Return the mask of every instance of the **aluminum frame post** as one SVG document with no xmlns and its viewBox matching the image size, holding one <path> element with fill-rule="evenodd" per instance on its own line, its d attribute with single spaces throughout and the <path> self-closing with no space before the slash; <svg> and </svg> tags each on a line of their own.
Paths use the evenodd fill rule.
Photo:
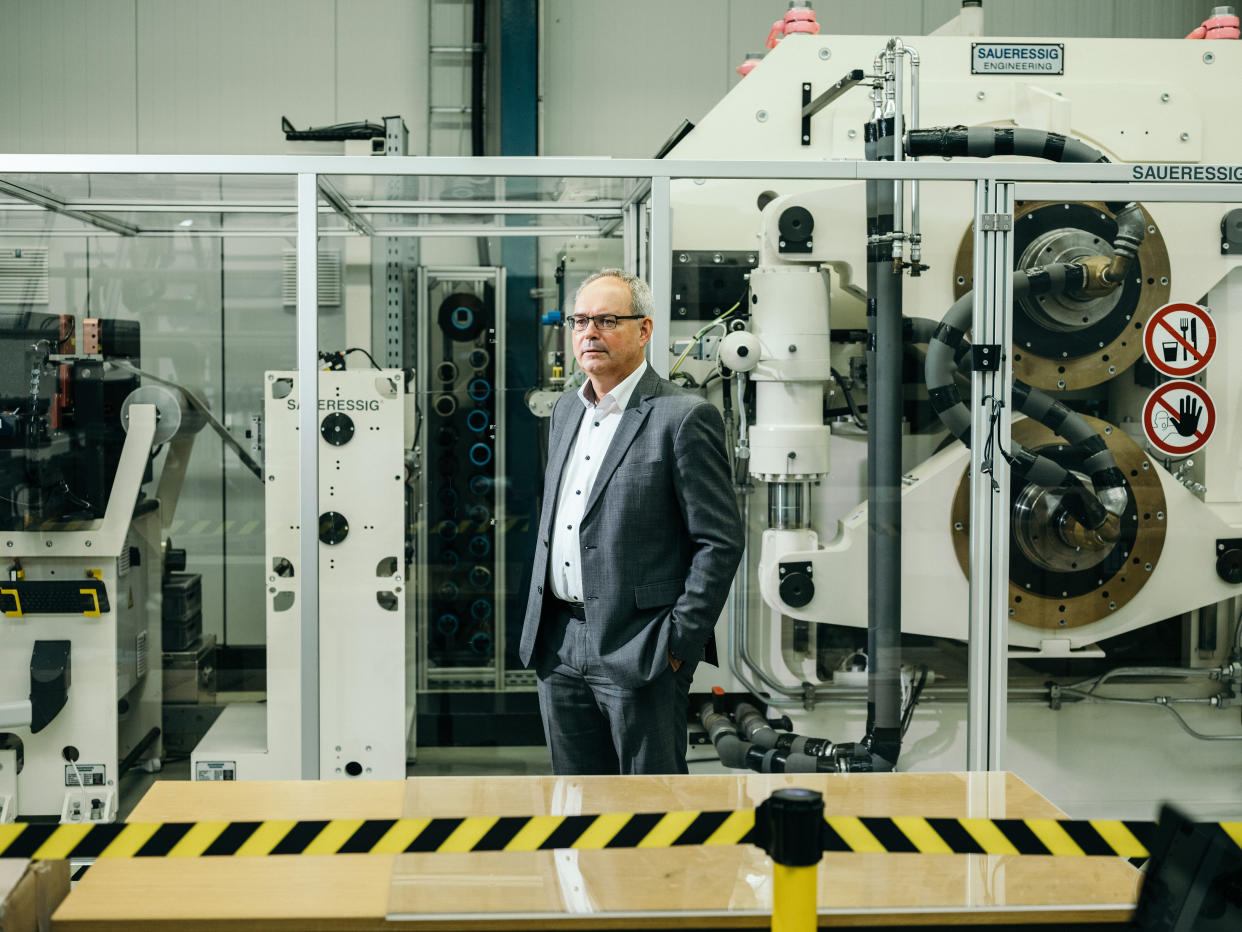
<svg viewBox="0 0 1242 932">
<path fill-rule="evenodd" d="M 973 352 L 971 382 L 970 551 L 967 730 L 967 770 L 1002 770 L 1007 715 L 1010 470 L 1004 453 L 1010 446 L 1012 370 L 1011 345 L 1013 258 L 1013 184 L 977 181 L 975 186 Z M 986 366 L 979 360 L 999 358 Z"/>
<path fill-rule="evenodd" d="M 300 657 L 300 770 L 302 779 L 319 779 L 320 700 L 318 491 L 319 487 L 318 438 L 317 277 L 318 221 L 318 176 L 312 173 L 298 173 L 297 180 L 296 354 L 298 375 L 299 480 L 298 511 L 300 519 L 298 571 L 301 576 L 299 610 L 301 650 Z"/>
<path fill-rule="evenodd" d="M 650 198 L 650 228 L 649 283 L 653 293 L 655 311 L 653 332 L 650 342 L 650 347 L 666 347 L 670 345 L 671 290 L 672 261 L 671 244 L 671 232 L 672 226 L 670 177 L 653 177 Z M 669 374 L 668 353 L 656 352 L 650 363 L 660 376 L 667 378 Z"/>
</svg>

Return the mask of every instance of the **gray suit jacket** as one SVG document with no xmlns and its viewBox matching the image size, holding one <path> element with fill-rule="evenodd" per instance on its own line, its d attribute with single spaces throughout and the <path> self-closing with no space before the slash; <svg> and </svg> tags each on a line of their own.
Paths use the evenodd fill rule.
<svg viewBox="0 0 1242 932">
<path fill-rule="evenodd" d="M 687 661 L 700 660 L 722 608 L 742 554 L 742 529 L 730 477 L 722 417 L 712 404 L 660 377 L 650 367 L 636 386 L 599 471 L 579 527 L 586 620 L 605 672 L 619 685 L 633 688 L 653 680 L 668 667 L 668 651 Z M 563 468 L 580 424 L 584 409 L 576 393 L 566 392 L 552 413 L 548 461 L 532 577 L 519 654 L 524 665 L 531 665 L 544 606 L 551 536 Z"/>
</svg>

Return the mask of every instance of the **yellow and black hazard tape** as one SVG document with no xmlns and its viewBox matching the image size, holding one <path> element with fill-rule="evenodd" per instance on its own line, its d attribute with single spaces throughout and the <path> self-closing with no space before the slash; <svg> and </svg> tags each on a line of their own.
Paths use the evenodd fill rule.
<svg viewBox="0 0 1242 932">
<path fill-rule="evenodd" d="M 576 849 L 660 848 L 693 845 L 733 845 L 754 843 L 754 810 L 552 816 L 156 823 L 64 824 L 14 823 L 0 826 L 0 858 L 52 859 L 367 854 Z M 825 852 L 1147 857 L 1156 826 L 1150 821 L 826 816 L 821 837 Z M 1221 822 L 1218 828 L 1242 849 L 1242 822 Z"/>
</svg>

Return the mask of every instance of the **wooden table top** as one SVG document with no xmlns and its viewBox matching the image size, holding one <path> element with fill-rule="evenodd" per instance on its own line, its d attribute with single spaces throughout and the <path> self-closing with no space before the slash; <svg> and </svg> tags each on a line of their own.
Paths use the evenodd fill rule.
<svg viewBox="0 0 1242 932">
<path fill-rule="evenodd" d="M 767 927 L 771 910 L 771 862 L 750 845 L 732 847 L 433 854 L 101 860 L 90 869 L 55 915 L 55 930 L 188 930 L 192 929 L 337 930 L 412 928 L 499 929 L 685 927 Z M 753 807 L 780 787 L 802 786 L 823 792 L 828 815 L 1022 818 L 1062 816 L 1058 809 L 1012 774 L 745 775 L 656 777 L 423 777 L 406 781 L 197 783 L 156 782 L 132 814 L 130 821 L 162 821 L 580 814 Z M 914 925 L 993 922 L 1121 922 L 1127 920 L 1136 896 L 1138 873 L 1119 858 L 827 853 L 818 873 L 821 925 Z"/>
</svg>

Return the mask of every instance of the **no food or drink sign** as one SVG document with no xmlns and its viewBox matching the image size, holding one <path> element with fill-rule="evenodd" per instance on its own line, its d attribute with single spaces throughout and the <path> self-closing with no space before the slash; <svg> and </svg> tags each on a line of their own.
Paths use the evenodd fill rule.
<svg viewBox="0 0 1242 932">
<path fill-rule="evenodd" d="M 1144 329 L 1144 349 L 1149 362 L 1161 373 L 1176 378 L 1186 378 L 1201 372 L 1211 359 L 1217 344 L 1216 330 L 1208 310 L 1195 304 L 1178 302 L 1165 305 L 1150 316 Z"/>
</svg>

